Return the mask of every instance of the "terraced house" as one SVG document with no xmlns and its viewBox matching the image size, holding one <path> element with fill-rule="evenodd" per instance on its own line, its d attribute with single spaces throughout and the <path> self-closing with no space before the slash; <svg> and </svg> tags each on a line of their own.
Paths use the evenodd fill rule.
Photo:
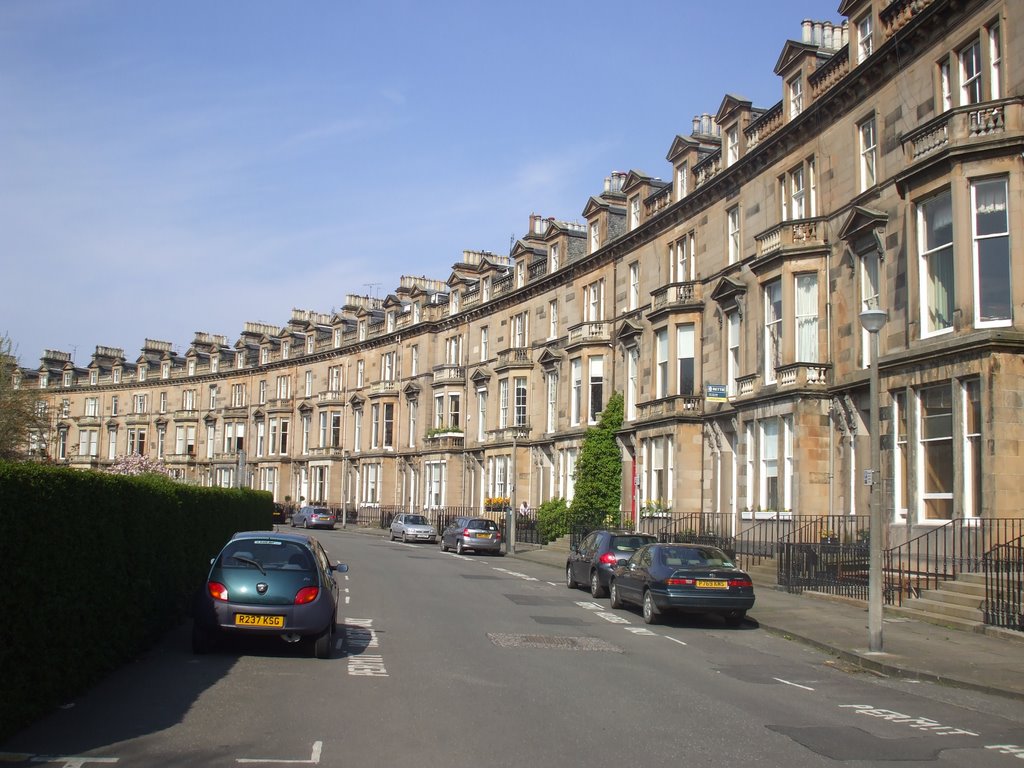
<svg viewBox="0 0 1024 768">
<path fill-rule="evenodd" d="M 465 251 L 447 279 L 407 277 L 385 299 L 351 296 L 335 314 L 297 310 L 283 327 L 247 323 L 236 340 L 199 332 L 183 356 L 167 342 L 147 341 L 137 358 L 101 345 L 83 369 L 64 352 L 46 351 L 39 369 L 19 371 L 20 386 L 37 388 L 53 425 L 34 447 L 76 467 L 101 466 L 124 453 L 142 453 L 164 460 L 185 481 L 222 485 L 240 482 L 286 497 L 357 507 L 392 505 L 430 509 L 512 496 L 532 504 L 573 494 L 574 468 L 583 436 L 614 391 L 624 392 L 627 419 L 621 432 L 623 517 L 638 524 L 715 516 L 720 531 L 736 537 L 764 522 L 817 514 L 865 519 L 872 487 L 880 490 L 890 547 L 954 520 L 967 535 L 994 520 L 1019 520 L 1024 456 L 1024 316 L 1024 62 L 1024 4 L 1005 0 L 842 0 L 838 23 L 794 20 L 794 39 L 783 43 L 776 65 L 780 100 L 761 107 L 732 92 L 694 120 L 687 133 L 667 137 L 667 181 L 638 170 L 612 173 L 584 205 L 578 222 L 534 215 L 508 255 Z M 869 386 L 873 337 L 878 344 L 880 466 L 872 466 Z M 864 310 L 880 321 L 876 337 L 861 324 Z"/>
</svg>

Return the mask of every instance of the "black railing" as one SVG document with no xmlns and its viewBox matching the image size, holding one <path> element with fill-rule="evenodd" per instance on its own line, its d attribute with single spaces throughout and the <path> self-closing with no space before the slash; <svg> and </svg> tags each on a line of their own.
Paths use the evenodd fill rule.
<svg viewBox="0 0 1024 768">
<path fill-rule="evenodd" d="M 733 515 L 729 513 L 709 513 L 694 513 L 673 519 L 662 525 L 656 532 L 659 541 L 671 543 L 693 543 L 717 547 L 734 558 L 736 543 L 731 531 Z"/>
<path fill-rule="evenodd" d="M 869 560 L 869 518 L 862 516 L 795 516 L 791 521 L 791 531 L 780 538 L 777 544 L 777 564 L 778 584 L 794 594 L 809 590 L 867 600 Z"/>
<path fill-rule="evenodd" d="M 778 549 L 778 542 L 793 530 L 793 517 L 774 517 L 774 518 L 755 521 L 749 526 L 739 531 L 735 538 L 735 553 L 738 564 L 745 569 L 759 564 L 764 559 L 774 560 Z"/>
<path fill-rule="evenodd" d="M 986 624 L 1018 631 L 1024 631 L 1024 559 L 1024 537 L 1020 537 L 1010 542 L 999 545 L 983 555 L 986 599 L 984 605 L 984 620 Z"/>
<path fill-rule="evenodd" d="M 982 573 L 985 553 L 1024 536 L 1024 518 L 1001 518 L 989 519 L 969 518 L 952 520 L 935 529 L 884 552 L 883 565 L 885 584 L 884 591 L 886 603 L 902 605 L 904 598 L 918 596 L 922 590 L 936 589 L 941 582 L 954 579 L 961 573 Z"/>
</svg>

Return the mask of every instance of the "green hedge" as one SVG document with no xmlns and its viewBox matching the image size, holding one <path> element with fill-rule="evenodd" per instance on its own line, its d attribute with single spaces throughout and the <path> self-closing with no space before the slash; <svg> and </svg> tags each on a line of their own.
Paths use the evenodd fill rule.
<svg viewBox="0 0 1024 768">
<path fill-rule="evenodd" d="M 133 658 L 182 621 L 209 568 L 209 561 L 234 531 L 271 529 L 273 503 L 269 493 L 248 490 L 193 487 L 153 475 L 130 477 L 37 464 L 0 462 L 0 616 L 6 641 L 0 644 L 0 675 L 5 693 L 0 699 L 0 741 L 45 712 L 79 694 L 110 671 Z"/>
</svg>

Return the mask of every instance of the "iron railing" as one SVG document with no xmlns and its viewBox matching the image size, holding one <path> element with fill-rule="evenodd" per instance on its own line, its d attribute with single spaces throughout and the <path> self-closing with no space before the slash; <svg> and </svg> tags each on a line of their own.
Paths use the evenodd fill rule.
<svg viewBox="0 0 1024 768">
<path fill-rule="evenodd" d="M 954 579 L 961 573 L 982 573 L 985 554 L 999 546 L 1020 538 L 1024 533 L 1024 518 L 967 518 L 952 520 L 883 553 L 884 593 L 887 604 L 902 605 L 904 598 L 918 596 L 922 590 L 936 589 L 941 582 Z"/>
<path fill-rule="evenodd" d="M 655 531 L 659 541 L 671 543 L 693 543 L 717 547 L 731 556 L 735 556 L 735 539 L 731 530 L 733 516 L 729 513 L 693 513 L 672 519 Z"/>
<path fill-rule="evenodd" d="M 985 624 L 1018 631 L 1024 631 L 1024 558 L 1024 537 L 1019 537 L 1012 541 L 998 546 L 983 555 L 983 568 L 985 576 L 985 591 L 986 597 L 983 610 Z"/>
<path fill-rule="evenodd" d="M 777 564 L 778 584 L 792 594 L 810 590 L 867 600 L 869 560 L 869 520 L 863 516 L 796 516 L 791 520 L 792 530 L 779 539 L 777 546 Z"/>
</svg>

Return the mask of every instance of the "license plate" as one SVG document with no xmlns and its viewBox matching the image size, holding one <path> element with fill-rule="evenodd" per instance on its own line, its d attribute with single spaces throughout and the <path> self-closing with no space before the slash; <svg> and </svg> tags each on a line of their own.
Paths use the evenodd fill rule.
<svg viewBox="0 0 1024 768">
<path fill-rule="evenodd" d="M 697 580 L 696 583 L 697 588 L 722 589 L 728 589 L 728 582 L 720 580 Z"/>
<path fill-rule="evenodd" d="M 235 624 L 239 626 L 284 627 L 284 616 L 276 615 L 267 615 L 235 614 Z"/>
<path fill-rule="evenodd" d="M 491 534 L 487 533 L 477 533 L 475 534 L 476 538 L 484 538 L 488 539 L 491 538 Z"/>
</svg>

